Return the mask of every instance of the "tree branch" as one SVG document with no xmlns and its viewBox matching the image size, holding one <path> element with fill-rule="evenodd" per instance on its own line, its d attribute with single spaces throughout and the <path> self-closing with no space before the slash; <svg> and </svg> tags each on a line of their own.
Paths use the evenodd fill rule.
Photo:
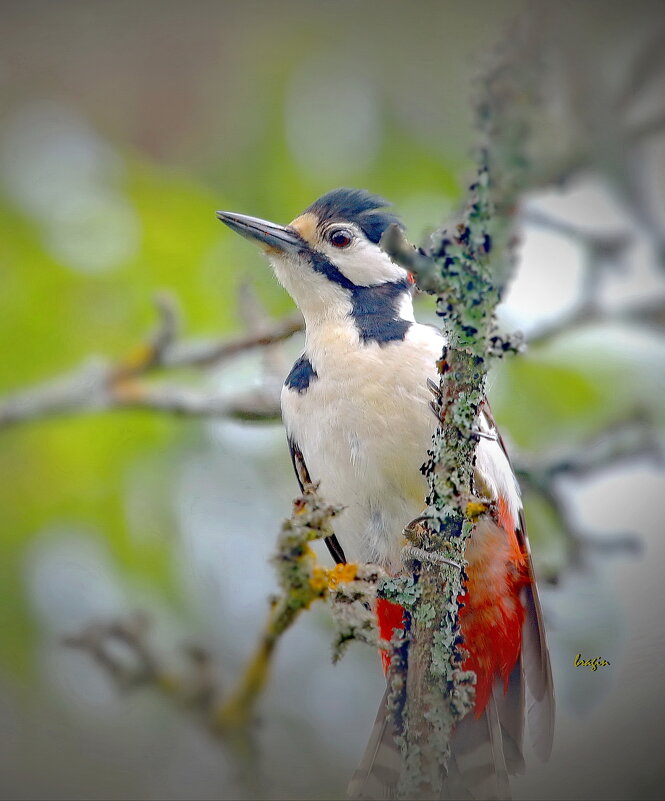
<svg viewBox="0 0 665 801">
<path fill-rule="evenodd" d="M 270 346 L 284 341 L 304 329 L 304 323 L 300 313 L 295 313 L 273 323 L 264 330 L 239 337 L 229 341 L 202 343 L 189 342 L 183 343 L 175 343 L 164 355 L 160 365 L 168 368 L 218 366 L 250 350 Z"/>
<path fill-rule="evenodd" d="M 515 460 L 515 470 L 523 489 L 539 494 L 548 505 L 566 539 L 570 561 L 579 563 L 584 560 L 589 551 L 608 553 L 620 551 L 638 553 L 642 546 L 638 536 L 629 532 L 595 534 L 582 530 L 570 512 L 561 479 L 568 477 L 584 478 L 627 461 L 638 459 L 648 459 L 661 466 L 665 461 L 665 454 L 649 430 L 649 420 L 638 410 L 634 415 L 609 427 L 579 447 L 568 451 L 554 451 L 539 459 L 521 457 Z M 555 582 L 559 576 L 552 574 L 544 577 Z"/>
<path fill-rule="evenodd" d="M 340 565 L 329 570 L 320 566 L 309 543 L 332 535 L 331 521 L 342 508 L 327 504 L 318 494 L 316 486 L 306 485 L 302 496 L 294 501 L 292 514 L 282 525 L 273 561 L 278 573 L 280 593 L 272 600 L 267 622 L 254 651 L 234 688 L 223 694 L 219 681 L 215 680 L 211 657 L 201 649 L 187 648 L 188 670 L 178 673 L 169 668 L 166 659 L 152 649 L 149 643 L 147 620 L 140 615 L 131 620 L 92 624 L 79 633 L 65 639 L 65 644 L 81 649 L 90 655 L 122 691 L 149 686 L 174 703 L 188 707 L 199 715 L 210 732 L 247 753 L 256 704 L 267 682 L 276 645 L 283 635 L 313 602 L 329 598 L 329 587 L 339 594 L 343 582 L 363 581 L 375 584 L 382 572 L 379 568 L 359 570 L 356 565 Z M 114 646 L 119 643 L 123 648 L 121 655 Z"/>
<path fill-rule="evenodd" d="M 162 369 L 219 366 L 251 350 L 281 343 L 303 328 L 302 316 L 294 314 L 237 338 L 220 342 L 181 342 L 178 338 L 179 331 L 178 316 L 174 300 L 166 295 L 160 295 L 156 300 L 160 324 L 146 342 L 137 346 L 122 360 L 114 362 L 98 358 L 89 359 L 70 373 L 0 400 L 0 428 L 45 418 L 96 413 L 109 410 L 140 409 L 187 416 L 228 418 L 257 421 L 280 420 L 279 391 L 273 380 L 252 391 L 226 397 L 211 391 L 190 389 L 174 384 L 156 386 L 143 380 Z"/>
<path fill-rule="evenodd" d="M 525 155 L 529 115 L 533 112 L 535 67 L 525 71 L 524 63 L 537 64 L 534 33 L 523 30 L 500 50 L 488 73 L 477 111 L 481 139 L 478 178 L 472 186 L 462 220 L 434 234 L 428 253 L 413 255 L 393 228 L 382 243 L 391 256 L 412 271 L 420 288 L 437 295 L 437 312 L 442 318 L 447 341 L 438 365 L 441 376 L 437 405 L 441 422 L 423 470 L 429 482 L 428 511 L 421 524 L 408 532 L 419 555 L 406 561 L 413 575 L 388 582 L 386 597 L 393 598 L 406 582 L 415 582 L 416 590 L 407 606 L 408 639 L 393 650 L 388 707 L 394 718 L 403 755 L 403 767 L 399 790 L 399 798 L 439 798 L 446 778 L 452 729 L 474 706 L 475 674 L 460 669 L 466 655 L 461 643 L 458 598 L 464 593 L 466 544 L 477 518 L 490 513 L 488 505 L 476 496 L 473 484 L 473 465 L 479 419 L 490 359 L 516 346 L 498 335 L 493 314 L 513 270 L 514 218 L 520 191 L 525 187 L 529 164 Z"/>
<path fill-rule="evenodd" d="M 574 309 L 550 323 L 542 325 L 528 336 L 528 345 L 541 345 L 552 340 L 559 335 L 593 323 L 605 322 L 612 323 L 628 323 L 634 325 L 646 325 L 656 329 L 665 329 L 665 295 L 613 309 L 604 308 L 600 300 L 604 276 L 610 266 L 620 265 L 620 261 L 631 241 L 631 237 L 625 233 L 611 234 L 589 232 L 565 221 L 526 204 L 521 215 L 522 222 L 551 230 L 572 240 L 581 246 L 585 254 L 584 273 L 580 295 Z"/>
</svg>

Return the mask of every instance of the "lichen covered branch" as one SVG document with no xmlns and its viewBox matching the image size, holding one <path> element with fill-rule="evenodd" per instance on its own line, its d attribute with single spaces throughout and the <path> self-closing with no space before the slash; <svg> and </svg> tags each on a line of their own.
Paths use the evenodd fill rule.
<svg viewBox="0 0 665 801">
<path fill-rule="evenodd" d="M 251 721 L 254 708 L 269 675 L 269 669 L 276 645 L 282 635 L 291 627 L 301 614 L 316 601 L 325 599 L 336 568 L 328 570 L 320 566 L 310 542 L 332 535 L 331 520 L 342 508 L 329 505 L 318 495 L 314 486 L 306 485 L 302 496 L 294 501 L 293 513 L 283 524 L 278 538 L 277 552 L 273 559 L 279 581 L 280 593 L 272 602 L 272 608 L 258 644 L 235 689 L 215 712 L 215 725 L 222 731 L 247 725 Z"/>
<path fill-rule="evenodd" d="M 251 749 L 251 737 L 256 707 L 268 680 L 276 647 L 281 638 L 314 602 L 324 600 L 331 602 L 337 632 L 334 645 L 334 655 L 338 658 L 349 641 L 356 639 L 387 648 L 379 639 L 371 606 L 376 596 L 376 589 L 386 575 L 379 566 L 344 564 L 328 569 L 319 564 L 310 543 L 332 535 L 331 522 L 343 507 L 329 505 L 319 496 L 314 485 L 309 484 L 294 502 L 292 514 L 282 524 L 273 561 L 278 575 L 279 592 L 272 600 L 267 620 L 255 648 L 234 687 L 224 693 L 210 654 L 199 648 L 187 647 L 187 668 L 178 672 L 167 665 L 168 660 L 150 645 L 148 621 L 140 614 L 132 619 L 91 624 L 80 633 L 66 638 L 65 644 L 85 651 L 109 676 L 120 690 L 151 687 L 172 703 L 188 708 L 198 715 L 210 733 L 228 743 L 240 755 L 246 758 Z"/>
<path fill-rule="evenodd" d="M 465 656 L 459 624 L 459 598 L 464 594 L 465 547 L 476 519 L 489 511 L 476 493 L 472 479 L 477 427 L 490 359 L 516 347 L 516 343 L 499 336 L 494 321 L 494 311 L 513 270 L 514 210 L 528 170 L 526 147 L 529 116 L 534 106 L 534 69 L 527 74 L 519 65 L 529 45 L 523 31 L 521 39 L 503 47 L 488 72 L 477 115 L 481 138 L 477 175 L 460 221 L 435 233 L 427 252 L 412 256 L 393 228 L 383 244 L 391 255 L 412 271 L 420 288 L 437 296 L 437 312 L 442 318 L 447 341 L 438 365 L 441 376 L 438 398 L 439 426 L 423 469 L 429 485 L 428 510 L 420 525 L 408 532 L 422 557 L 409 559 L 410 575 L 400 582 L 412 582 L 417 588 L 407 600 L 408 639 L 394 651 L 390 675 L 389 708 L 394 717 L 404 759 L 399 792 L 401 798 L 439 798 L 446 775 L 453 726 L 473 708 L 475 675 L 461 668 Z M 396 579 L 388 583 L 386 596 L 394 600 Z"/>
</svg>

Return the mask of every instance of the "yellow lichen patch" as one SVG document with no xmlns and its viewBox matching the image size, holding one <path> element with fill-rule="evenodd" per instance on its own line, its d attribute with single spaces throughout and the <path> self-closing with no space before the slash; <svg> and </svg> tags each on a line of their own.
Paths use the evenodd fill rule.
<svg viewBox="0 0 665 801">
<path fill-rule="evenodd" d="M 302 556 L 308 558 L 315 566 L 318 561 L 316 553 L 312 547 L 308 544 L 304 544 L 302 553 L 304 555 Z"/>
<path fill-rule="evenodd" d="M 323 593 L 328 587 L 328 571 L 324 568 L 316 564 L 312 571 L 312 574 L 309 580 L 309 585 L 313 592 L 318 595 Z"/>
<path fill-rule="evenodd" d="M 471 501 L 467 503 L 465 512 L 467 517 L 473 520 L 477 518 L 488 511 L 489 507 L 487 503 L 480 501 Z"/>
<path fill-rule="evenodd" d="M 317 239 L 317 232 L 316 227 L 318 222 L 316 217 L 312 212 L 307 212 L 294 219 L 289 225 L 310 245 L 315 246 Z"/>
<path fill-rule="evenodd" d="M 293 511 L 294 515 L 300 515 L 306 513 L 308 510 L 307 501 L 305 497 L 299 497 L 294 500 L 293 505 Z"/>
<path fill-rule="evenodd" d="M 151 344 L 145 343 L 141 343 L 132 348 L 117 368 L 116 373 L 119 376 L 133 373 L 142 369 L 154 359 L 154 348 Z"/>
<path fill-rule="evenodd" d="M 354 563 L 348 563 L 346 564 L 337 564 L 332 570 L 328 571 L 328 585 L 330 589 L 335 589 L 340 583 L 352 581 L 357 577 L 357 572 L 358 566 Z"/>
</svg>

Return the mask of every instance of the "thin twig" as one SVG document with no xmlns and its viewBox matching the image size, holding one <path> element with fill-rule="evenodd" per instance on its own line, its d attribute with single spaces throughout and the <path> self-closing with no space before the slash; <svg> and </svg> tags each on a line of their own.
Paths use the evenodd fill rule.
<svg viewBox="0 0 665 801">
<path fill-rule="evenodd" d="M 215 417 L 257 421 L 272 421 L 280 419 L 278 386 L 272 381 L 252 390 L 225 397 L 211 390 L 186 388 L 176 384 L 153 385 L 143 380 L 161 369 L 218 366 L 250 350 L 281 343 L 303 328 L 301 315 L 293 315 L 266 325 L 262 329 L 234 339 L 212 343 L 178 342 L 179 325 L 176 304 L 170 296 L 162 294 L 156 300 L 160 323 L 144 344 L 137 345 L 125 358 L 115 362 L 96 357 L 89 359 L 73 371 L 39 385 L 0 400 L 0 428 L 46 418 L 88 414 L 111 410 L 138 409 L 195 417 Z"/>
<path fill-rule="evenodd" d="M 523 455 L 515 460 L 515 471 L 524 490 L 535 492 L 547 503 L 565 538 L 570 562 L 581 562 L 590 550 L 607 553 L 619 551 L 635 552 L 640 550 L 642 543 L 637 535 L 629 532 L 597 533 L 592 534 L 581 529 L 571 512 L 561 480 L 569 477 L 577 479 L 596 474 L 601 470 L 611 468 L 627 461 L 644 458 L 649 459 L 662 466 L 665 461 L 665 455 L 649 431 L 649 423 L 644 414 L 639 411 L 631 417 L 608 427 L 585 443 L 567 452 L 553 451 L 538 459 L 527 459 Z M 545 576 L 549 580 L 555 580 L 557 575 Z"/>
<path fill-rule="evenodd" d="M 604 275 L 609 266 L 619 264 L 633 238 L 627 233 L 606 233 L 587 231 L 566 221 L 527 204 L 523 209 L 521 215 L 522 222 L 556 232 L 580 245 L 584 252 L 584 273 L 579 297 L 575 307 L 552 322 L 541 325 L 528 336 L 529 346 L 541 345 L 563 334 L 593 323 L 628 323 L 632 325 L 646 325 L 656 328 L 665 328 L 665 295 L 612 309 L 604 307 L 600 300 Z"/>
<path fill-rule="evenodd" d="M 193 367 L 218 366 L 244 352 L 285 341 L 304 329 L 304 322 L 299 312 L 276 321 L 269 330 L 252 333 L 228 341 L 201 343 L 177 343 L 164 354 L 161 363 L 162 367 Z"/>
</svg>

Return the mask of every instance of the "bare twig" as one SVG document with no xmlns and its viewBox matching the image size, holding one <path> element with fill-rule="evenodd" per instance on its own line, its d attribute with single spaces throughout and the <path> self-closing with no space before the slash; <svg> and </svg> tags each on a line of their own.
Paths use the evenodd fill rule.
<svg viewBox="0 0 665 801">
<path fill-rule="evenodd" d="M 528 338 L 528 346 L 539 346 L 551 341 L 560 335 L 594 323 L 610 323 L 629 324 L 633 326 L 647 326 L 654 329 L 661 330 L 665 329 L 665 298 L 630 304 L 622 308 L 610 310 L 603 309 L 595 302 L 581 303 L 575 307 L 568 313 L 550 323 L 539 326 Z"/>
<path fill-rule="evenodd" d="M 611 425 L 588 440 L 570 449 L 558 449 L 550 452 L 540 459 L 527 459 L 523 456 L 518 462 L 518 470 L 526 473 L 531 472 L 550 477 L 557 477 L 565 474 L 579 478 L 583 478 L 624 461 L 638 457 L 648 458 L 659 464 L 663 464 L 665 455 L 650 431 L 651 424 L 646 414 L 640 410 L 636 410 L 632 415 Z"/>
<path fill-rule="evenodd" d="M 274 421 L 280 418 L 278 386 L 273 381 L 254 390 L 226 397 L 209 390 L 197 390 L 176 385 L 153 385 L 142 380 L 161 369 L 174 368 L 218 366 L 250 350 L 281 343 L 303 328 L 301 315 L 293 315 L 234 339 L 213 343 L 178 342 L 178 315 L 174 300 L 166 295 L 160 295 L 156 300 L 160 324 L 146 342 L 136 347 L 122 361 L 113 362 L 99 358 L 89 359 L 74 371 L 40 385 L 0 400 L 0 428 L 45 418 L 86 414 L 125 409 L 143 409 L 187 416 L 228 418 L 257 421 Z"/>
<path fill-rule="evenodd" d="M 108 676 L 120 692 L 150 688 L 169 703 L 194 715 L 213 737 L 220 738 L 224 735 L 224 743 L 235 754 L 234 766 L 240 773 L 240 787 L 249 789 L 257 786 L 256 754 L 246 727 L 239 727 L 232 731 L 221 731 L 218 725 L 216 712 L 223 696 L 221 684 L 211 656 L 204 648 L 189 645 L 182 648 L 186 662 L 178 670 L 171 667 L 169 657 L 155 649 L 150 641 L 149 621 L 142 613 L 131 618 L 90 624 L 81 633 L 63 639 L 64 644 L 80 650 L 89 655 Z"/>
<path fill-rule="evenodd" d="M 588 231 L 561 218 L 547 213 L 531 204 L 526 204 L 520 216 L 523 222 L 564 235 L 582 246 L 590 255 L 593 262 L 600 260 L 609 261 L 616 261 L 623 255 L 626 249 L 631 243 L 631 236 L 625 232 L 611 233 Z"/>
<path fill-rule="evenodd" d="M 528 204 L 521 213 L 522 222 L 559 233 L 580 245 L 585 254 L 584 273 L 579 299 L 573 309 L 550 323 L 542 325 L 528 336 L 528 345 L 541 345 L 552 340 L 559 335 L 593 323 L 628 323 L 632 325 L 646 325 L 661 329 L 665 327 L 665 295 L 613 309 L 605 308 L 600 301 L 604 274 L 609 266 L 619 264 L 632 239 L 628 233 L 607 233 L 589 232 L 562 219 L 548 214 Z"/>
<path fill-rule="evenodd" d="M 165 353 L 160 366 L 167 367 L 217 366 L 249 350 L 269 346 L 287 340 L 296 333 L 304 330 L 304 322 L 299 312 L 276 321 L 268 330 L 251 333 L 228 341 L 203 343 L 182 343 L 176 344 Z"/>
<path fill-rule="evenodd" d="M 566 539 L 569 561 L 582 562 L 589 551 L 609 553 L 619 551 L 635 552 L 641 549 L 641 540 L 634 533 L 590 533 L 581 529 L 571 512 L 561 480 L 567 477 L 580 478 L 595 474 L 601 470 L 614 467 L 625 461 L 646 458 L 662 465 L 665 460 L 665 455 L 654 439 L 649 429 L 649 421 L 638 411 L 634 416 L 609 427 L 582 446 L 563 452 L 554 451 L 539 459 L 525 459 L 523 455 L 515 464 L 516 472 L 524 489 L 538 494 L 546 502 Z M 543 577 L 549 580 L 557 580 L 557 575 L 553 574 Z"/>
<path fill-rule="evenodd" d="M 130 618 L 106 623 L 97 622 L 86 626 L 80 633 L 63 638 L 63 644 L 86 651 L 101 668 L 105 670 L 121 690 L 133 689 L 146 684 L 153 684 L 168 695 L 182 695 L 182 687 L 174 678 L 173 674 L 166 669 L 152 649 L 149 642 L 149 622 L 145 615 L 139 613 Z"/>
</svg>

